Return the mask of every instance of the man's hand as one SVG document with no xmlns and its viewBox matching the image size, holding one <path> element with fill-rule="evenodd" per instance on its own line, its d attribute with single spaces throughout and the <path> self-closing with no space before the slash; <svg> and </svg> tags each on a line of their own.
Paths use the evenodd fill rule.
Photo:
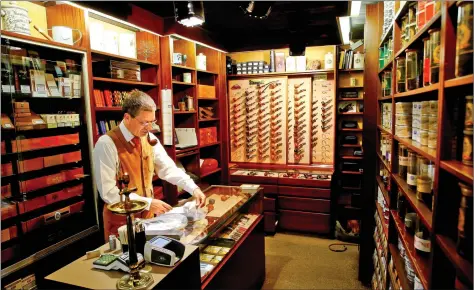
<svg viewBox="0 0 474 290">
<path fill-rule="evenodd" d="M 165 213 L 172 209 L 172 207 L 168 204 L 160 200 L 156 199 L 152 199 L 149 211 L 157 215 Z"/>
<path fill-rule="evenodd" d="M 193 192 L 193 194 L 196 199 L 196 206 L 199 207 L 203 207 L 205 205 L 206 197 L 202 191 L 201 192 L 200 188 L 196 188 Z"/>
</svg>

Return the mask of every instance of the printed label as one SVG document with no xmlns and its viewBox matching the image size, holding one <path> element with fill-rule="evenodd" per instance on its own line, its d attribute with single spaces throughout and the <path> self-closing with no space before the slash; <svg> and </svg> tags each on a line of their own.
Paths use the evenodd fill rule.
<svg viewBox="0 0 474 290">
<path fill-rule="evenodd" d="M 13 85 L 2 85 L 1 88 L 2 86 L 2 91 L 5 93 L 10 93 L 15 92 L 15 89 Z"/>
<path fill-rule="evenodd" d="M 19 86 L 21 87 L 21 93 L 25 94 L 29 94 L 31 93 L 31 89 L 29 85 L 23 85 Z"/>
<path fill-rule="evenodd" d="M 410 185 L 415 186 L 417 185 L 416 182 L 417 175 L 412 175 L 414 174 L 407 173 L 407 184 Z"/>
<path fill-rule="evenodd" d="M 400 156 L 399 159 L 399 165 L 404 166 L 408 166 L 409 164 L 409 158 L 407 157 Z"/>
<path fill-rule="evenodd" d="M 419 237 L 415 235 L 414 240 L 414 244 L 415 248 L 421 251 L 429 253 L 431 250 L 431 241 L 420 238 Z"/>
</svg>

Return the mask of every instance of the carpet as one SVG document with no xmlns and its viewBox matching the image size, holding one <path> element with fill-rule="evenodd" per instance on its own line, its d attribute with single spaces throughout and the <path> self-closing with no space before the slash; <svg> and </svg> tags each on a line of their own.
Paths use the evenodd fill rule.
<svg viewBox="0 0 474 290">
<path fill-rule="evenodd" d="M 266 279 L 262 289 L 370 289 L 363 286 L 358 280 L 358 260 L 359 254 L 357 246 L 349 246 L 346 252 L 331 252 L 328 247 L 331 243 L 341 242 L 337 240 L 325 239 L 310 235 L 287 233 L 277 233 L 273 236 L 269 236 L 265 237 L 266 256 Z"/>
</svg>

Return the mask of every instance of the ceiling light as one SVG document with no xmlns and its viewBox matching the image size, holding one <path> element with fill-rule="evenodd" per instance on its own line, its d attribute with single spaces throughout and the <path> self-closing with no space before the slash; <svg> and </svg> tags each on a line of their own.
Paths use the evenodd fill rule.
<svg viewBox="0 0 474 290">
<path fill-rule="evenodd" d="M 190 27 L 201 25 L 205 22 L 204 14 L 203 1 L 188 1 L 187 4 L 184 2 L 173 2 L 175 9 L 175 17 L 177 22 L 185 26 Z"/>
<path fill-rule="evenodd" d="M 361 7 L 361 1 L 351 1 L 351 7 L 350 16 L 359 16 L 360 11 Z"/>
<path fill-rule="evenodd" d="M 342 38 L 343 44 L 349 44 L 350 36 L 350 32 L 351 28 L 350 23 L 350 17 L 348 16 L 344 17 L 338 17 L 340 29 L 340 31 Z"/>
<path fill-rule="evenodd" d="M 246 10 L 250 15 L 253 11 L 255 3 L 254 1 L 250 1 L 250 2 L 247 8 L 246 9 Z"/>
</svg>

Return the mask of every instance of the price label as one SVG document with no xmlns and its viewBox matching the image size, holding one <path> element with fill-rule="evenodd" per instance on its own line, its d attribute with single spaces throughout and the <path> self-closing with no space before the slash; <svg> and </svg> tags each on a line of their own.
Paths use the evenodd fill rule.
<svg viewBox="0 0 474 290">
<path fill-rule="evenodd" d="M 31 93 L 31 89 L 29 85 L 21 85 L 21 93 L 25 94 L 29 94 Z"/>
<path fill-rule="evenodd" d="M 44 121 L 40 119 L 35 119 L 34 121 L 33 119 L 33 124 L 36 124 L 34 125 L 39 124 L 44 124 Z"/>
</svg>

